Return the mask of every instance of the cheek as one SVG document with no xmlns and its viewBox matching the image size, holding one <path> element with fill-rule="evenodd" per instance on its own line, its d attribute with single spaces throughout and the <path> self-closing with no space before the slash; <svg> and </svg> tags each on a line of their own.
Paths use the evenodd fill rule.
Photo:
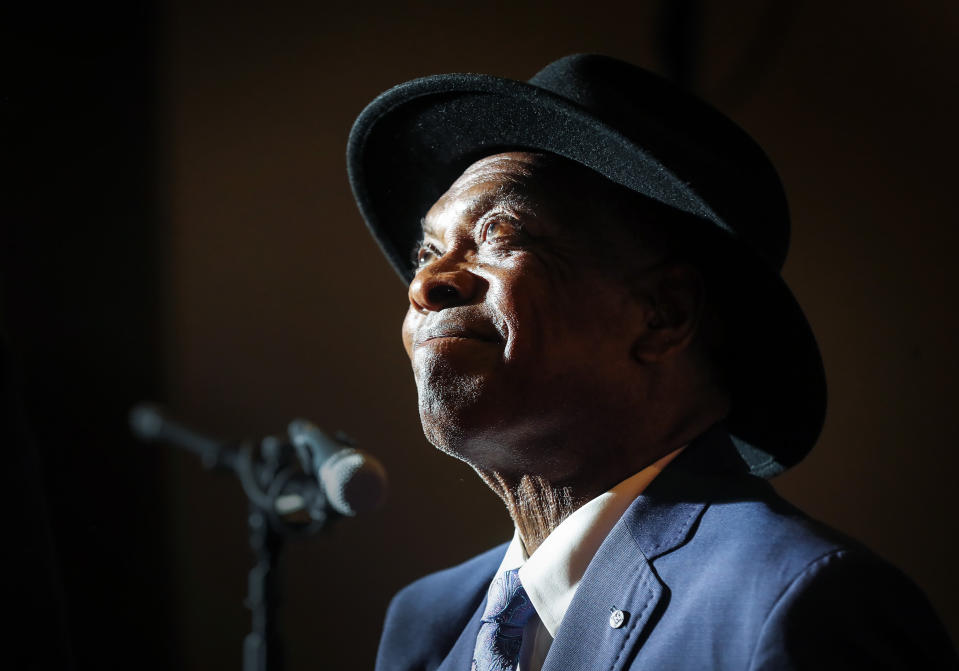
<svg viewBox="0 0 959 671">
<path fill-rule="evenodd" d="M 503 263 L 488 277 L 489 285 L 486 301 L 499 322 L 506 339 L 504 358 L 507 362 L 531 361 L 537 358 L 555 334 L 555 312 L 557 308 L 557 280 L 549 264 L 533 252 L 515 255 Z"/>
</svg>

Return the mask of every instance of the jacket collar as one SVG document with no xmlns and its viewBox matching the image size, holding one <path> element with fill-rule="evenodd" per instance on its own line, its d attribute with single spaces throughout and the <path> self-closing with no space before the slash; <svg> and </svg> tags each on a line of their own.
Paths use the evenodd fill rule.
<svg viewBox="0 0 959 671">
<path fill-rule="evenodd" d="M 724 479 L 744 471 L 745 467 L 723 426 L 717 425 L 695 440 L 632 504 L 601 545 L 586 572 L 547 656 L 543 671 L 558 671 L 571 668 L 607 668 L 613 671 L 622 669 L 653 627 L 660 612 L 665 589 L 651 562 L 682 545 L 694 532 L 697 522 L 719 490 Z M 616 610 L 624 613 L 625 621 L 618 626 L 612 617 Z"/>
<path fill-rule="evenodd" d="M 748 477 L 748 468 L 740 456 L 724 425 L 720 423 L 715 425 L 693 441 L 651 484 L 633 503 L 620 521 L 630 532 L 643 556 L 651 561 L 675 549 L 689 537 L 691 530 L 709 502 L 720 496 L 725 484 L 732 478 Z"/>
</svg>

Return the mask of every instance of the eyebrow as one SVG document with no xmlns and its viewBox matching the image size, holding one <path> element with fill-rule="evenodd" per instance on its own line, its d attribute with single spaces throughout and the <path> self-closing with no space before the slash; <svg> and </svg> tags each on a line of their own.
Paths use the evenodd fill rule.
<svg viewBox="0 0 959 671">
<path fill-rule="evenodd" d="M 504 206 L 512 210 L 534 215 L 541 209 L 530 195 L 517 189 L 515 185 L 502 185 L 495 190 L 484 194 L 473 200 L 461 215 L 472 220 L 493 209 L 498 206 Z M 428 219 L 424 216 L 420 221 L 422 233 L 421 238 L 426 235 L 432 235 L 436 238 L 436 232 L 430 225 Z"/>
</svg>

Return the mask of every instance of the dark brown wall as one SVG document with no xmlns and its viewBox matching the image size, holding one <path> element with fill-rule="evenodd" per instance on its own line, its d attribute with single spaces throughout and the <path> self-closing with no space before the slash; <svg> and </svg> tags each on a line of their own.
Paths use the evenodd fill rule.
<svg viewBox="0 0 959 671">
<path fill-rule="evenodd" d="M 662 3 L 400 3 L 236 3 L 184 1 L 164 5 L 157 23 L 156 157 L 149 153 L 164 233 L 153 308 L 160 348 L 154 363 L 166 379 L 168 406 L 180 416 L 225 437 L 280 432 L 291 417 L 303 415 L 330 429 L 343 428 L 386 463 L 393 483 L 390 506 L 367 519 L 342 524 L 326 536 L 291 545 L 285 559 L 286 600 L 281 621 L 292 669 L 371 667 L 386 601 L 402 584 L 510 537 L 510 524 L 499 504 L 467 468 L 433 451 L 419 433 L 413 386 L 398 337 L 406 292 L 380 255 L 354 207 L 345 176 L 344 150 L 351 122 L 368 101 L 394 83 L 436 72 L 477 71 L 524 79 L 553 58 L 575 51 L 602 51 L 666 73 Z M 807 511 L 865 542 L 911 575 L 929 595 L 955 638 L 959 638 L 959 585 L 954 566 L 957 374 L 956 243 L 953 158 L 959 149 L 959 96 L 954 70 L 959 11 L 954 3 L 703 0 L 701 22 L 690 27 L 692 86 L 755 135 L 779 168 L 792 205 L 795 234 L 785 274 L 818 335 L 830 380 L 830 412 L 820 445 L 804 463 L 776 481 L 780 491 Z M 235 481 L 203 472 L 194 458 L 170 451 L 148 463 L 160 493 L 154 502 L 138 500 L 152 540 L 134 544 L 127 561 L 153 567 L 171 587 L 160 590 L 144 576 L 127 580 L 124 617 L 145 623 L 137 640 L 151 640 L 186 669 L 237 668 L 248 616 L 242 604 L 250 558 L 246 545 L 244 500 Z M 104 366 L 129 366 L 129 353 Z"/>
</svg>

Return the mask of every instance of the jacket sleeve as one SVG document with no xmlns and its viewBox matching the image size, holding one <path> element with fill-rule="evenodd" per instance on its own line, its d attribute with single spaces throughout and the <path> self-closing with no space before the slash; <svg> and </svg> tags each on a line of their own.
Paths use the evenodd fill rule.
<svg viewBox="0 0 959 671">
<path fill-rule="evenodd" d="M 922 592 L 895 568 L 870 555 L 849 550 L 839 550 L 815 560 L 787 585 L 771 609 L 760 632 L 749 668 L 754 670 L 857 669 L 910 669 L 959 670 L 959 660 L 947 634 Z"/>
</svg>

